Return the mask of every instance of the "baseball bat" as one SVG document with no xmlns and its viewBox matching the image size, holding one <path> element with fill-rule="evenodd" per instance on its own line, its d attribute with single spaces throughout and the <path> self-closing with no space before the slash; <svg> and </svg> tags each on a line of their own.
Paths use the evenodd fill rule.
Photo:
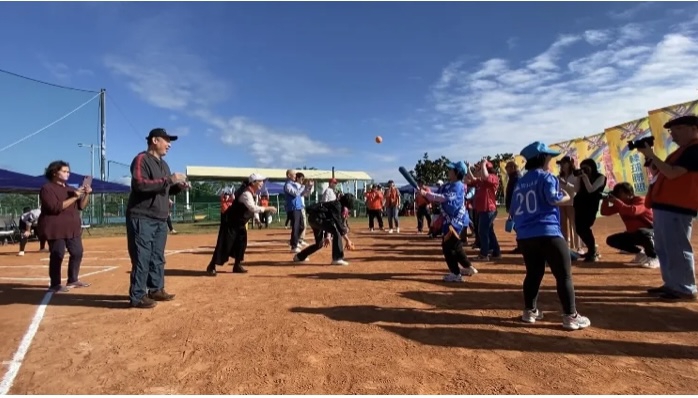
<svg viewBox="0 0 698 398">
<path fill-rule="evenodd" d="M 409 173 L 405 167 L 401 166 L 400 165 L 399 170 L 399 171 L 406 180 L 413 188 L 418 189 L 418 185 L 416 181 L 413 176 Z"/>
</svg>

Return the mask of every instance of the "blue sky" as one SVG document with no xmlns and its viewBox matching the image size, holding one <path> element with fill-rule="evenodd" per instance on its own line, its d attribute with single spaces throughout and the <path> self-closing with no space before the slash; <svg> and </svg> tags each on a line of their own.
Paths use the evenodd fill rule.
<svg viewBox="0 0 698 398">
<path fill-rule="evenodd" d="M 144 137 L 151 127 L 161 126 L 182 136 L 167 158 L 173 170 L 184 170 L 186 165 L 247 166 L 286 168 L 306 165 L 324 169 L 363 170 L 380 180 L 401 178 L 396 170 L 401 164 L 411 168 L 424 152 L 470 161 L 499 152 L 515 152 L 537 138 L 551 142 L 602 132 L 604 128 L 645 116 L 648 110 L 698 98 L 695 67 L 698 62 L 698 7 L 691 3 L 421 3 L 0 3 L 0 36 L 13 39 L 0 41 L 0 68 L 57 84 L 94 90 L 107 88 L 107 158 L 127 164 L 144 146 Z M 0 166 L 38 175 L 49 161 L 59 157 L 71 162 L 75 171 L 89 172 L 89 153 L 76 143 L 98 143 L 97 104 L 95 100 L 60 123 L 0 154 Z M 91 99 L 95 94 L 51 88 L 0 75 L 0 149 L 42 127 Z M 112 179 L 127 170 L 113 166 Z M 377 134 L 385 139 L 380 146 L 372 141 Z"/>
</svg>

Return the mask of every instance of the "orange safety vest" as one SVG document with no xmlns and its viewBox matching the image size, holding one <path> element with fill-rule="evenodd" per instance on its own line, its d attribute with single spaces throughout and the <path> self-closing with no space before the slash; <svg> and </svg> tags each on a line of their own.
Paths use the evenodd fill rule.
<svg viewBox="0 0 698 398">
<path fill-rule="evenodd" d="M 695 214 L 698 210 L 698 172 L 692 172 L 690 171 L 681 176 L 673 179 L 668 178 L 660 172 L 657 175 L 657 180 L 651 185 L 648 193 L 645 199 L 645 206 L 653 209 L 673 211 L 678 213 Z M 665 163 L 673 165 L 686 149 L 698 144 L 698 140 L 693 140 L 686 146 L 680 147 L 666 158 Z"/>
</svg>

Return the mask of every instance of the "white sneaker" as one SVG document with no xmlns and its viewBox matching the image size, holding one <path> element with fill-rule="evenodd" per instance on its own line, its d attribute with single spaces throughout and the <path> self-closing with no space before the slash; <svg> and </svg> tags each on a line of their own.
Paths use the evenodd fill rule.
<svg viewBox="0 0 698 398">
<path fill-rule="evenodd" d="M 375 229 L 371 228 L 370 227 L 369 232 L 374 232 L 374 230 Z"/>
<path fill-rule="evenodd" d="M 291 251 L 292 253 L 296 253 L 296 254 L 301 252 L 302 250 L 298 247 L 294 248 L 292 248 Z"/>
<path fill-rule="evenodd" d="M 394 232 L 393 229 L 391 229 L 387 232 L 390 234 L 392 234 Z"/>
<path fill-rule="evenodd" d="M 652 269 L 656 269 L 660 267 L 660 264 L 658 258 L 651 258 L 646 256 L 646 261 L 642 262 L 640 265 L 644 268 Z"/>
<path fill-rule="evenodd" d="M 474 267 L 470 266 L 472 267 L 466 268 L 461 267 L 461 275 L 468 276 L 472 276 L 477 274 L 478 272 L 478 270 Z"/>
<path fill-rule="evenodd" d="M 293 257 L 293 262 L 295 263 L 304 262 L 308 262 L 309 260 L 309 258 L 307 258 L 304 260 L 300 260 L 300 259 L 297 254 Z"/>
<path fill-rule="evenodd" d="M 448 273 L 450 274 L 445 275 L 443 279 L 444 282 L 462 282 L 462 275 L 456 275 L 452 273 Z"/>
<path fill-rule="evenodd" d="M 24 256 L 25 254 L 25 252 L 24 251 L 20 251 L 18 254 L 18 256 Z"/>
<path fill-rule="evenodd" d="M 567 330 L 577 330 L 586 328 L 591 325 L 589 318 L 582 316 L 578 314 L 572 315 L 563 315 L 563 328 Z"/>
<path fill-rule="evenodd" d="M 636 254 L 634 258 L 631 262 L 633 264 L 642 264 L 648 261 L 649 258 L 642 252 L 641 252 L 637 254 Z"/>
<path fill-rule="evenodd" d="M 400 231 L 400 228 L 397 228 L 396 230 L 396 234 L 397 232 L 399 235 Z"/>
<path fill-rule="evenodd" d="M 524 309 L 521 319 L 523 322 L 530 323 L 534 323 L 538 320 L 542 320 L 543 318 L 543 313 L 537 309 L 533 310 L 527 310 L 529 309 L 525 310 Z"/>
<path fill-rule="evenodd" d="M 332 261 L 331 265 L 338 266 L 348 266 L 349 264 L 348 262 L 342 259 L 338 259 L 340 260 L 336 260 Z"/>
</svg>

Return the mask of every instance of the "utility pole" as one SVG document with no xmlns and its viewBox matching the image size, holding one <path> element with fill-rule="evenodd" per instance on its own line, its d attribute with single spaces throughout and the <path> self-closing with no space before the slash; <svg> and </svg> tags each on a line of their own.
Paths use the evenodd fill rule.
<svg viewBox="0 0 698 398">
<path fill-rule="evenodd" d="M 100 168 L 100 178 L 102 181 L 106 181 L 106 169 L 107 165 L 106 154 L 106 114 L 105 110 L 106 100 L 106 90 L 101 88 L 99 100 L 100 118 L 100 151 L 101 155 Z M 105 195 L 103 192 L 100 196 L 101 202 L 101 210 L 100 224 L 105 224 L 106 206 Z"/>
</svg>

